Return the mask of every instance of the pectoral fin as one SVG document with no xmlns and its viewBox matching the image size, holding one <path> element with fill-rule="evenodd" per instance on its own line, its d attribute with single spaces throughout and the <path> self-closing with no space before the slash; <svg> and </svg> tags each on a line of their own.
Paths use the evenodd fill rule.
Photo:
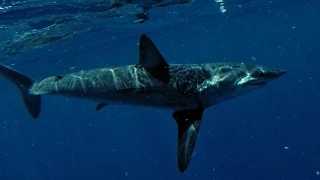
<svg viewBox="0 0 320 180">
<path fill-rule="evenodd" d="M 187 168 L 191 159 L 192 155 L 195 145 L 203 113 L 204 109 L 200 108 L 198 109 L 178 111 L 177 111 L 173 113 L 173 116 L 177 123 L 178 127 L 178 159 L 178 163 L 180 171 L 180 172 L 184 172 Z"/>
</svg>

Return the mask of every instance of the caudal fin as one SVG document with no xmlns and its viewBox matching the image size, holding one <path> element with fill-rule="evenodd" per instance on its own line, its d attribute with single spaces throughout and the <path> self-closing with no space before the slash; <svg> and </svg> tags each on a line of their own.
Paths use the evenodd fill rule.
<svg viewBox="0 0 320 180">
<path fill-rule="evenodd" d="M 29 90 L 35 81 L 21 73 L 14 70 L 9 67 L 2 65 L 0 65 L 0 74 L 9 80 L 17 87 L 18 87 L 21 92 L 22 97 L 25 105 L 30 115 L 35 119 L 39 116 L 41 103 L 41 99 L 40 95 L 33 95 L 29 93 Z"/>
</svg>

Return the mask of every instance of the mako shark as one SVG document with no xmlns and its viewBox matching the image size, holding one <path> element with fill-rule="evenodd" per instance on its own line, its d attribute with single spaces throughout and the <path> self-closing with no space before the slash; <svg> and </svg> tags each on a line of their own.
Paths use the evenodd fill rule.
<svg viewBox="0 0 320 180">
<path fill-rule="evenodd" d="M 134 65 L 130 65 L 112 68 L 104 68 L 77 72 L 68 74 L 49 77 L 40 81 L 36 81 L 21 73 L 7 66 L 0 65 L 0 74 L 11 81 L 20 91 L 25 105 L 31 116 L 35 119 L 39 117 L 41 102 L 41 95 L 46 94 L 52 94 L 75 97 L 94 101 L 98 104 L 95 110 L 99 110 L 108 105 L 117 104 L 138 105 L 168 109 L 173 111 L 173 115 L 178 127 L 178 140 L 177 153 L 178 165 L 180 172 L 184 172 L 188 167 L 195 145 L 204 110 L 216 104 L 239 96 L 265 86 L 270 82 L 278 78 L 286 73 L 284 70 L 256 65 L 241 63 L 218 63 L 196 64 L 168 64 L 158 50 L 154 43 L 144 34 L 140 36 L 139 47 L 139 62 Z"/>
</svg>

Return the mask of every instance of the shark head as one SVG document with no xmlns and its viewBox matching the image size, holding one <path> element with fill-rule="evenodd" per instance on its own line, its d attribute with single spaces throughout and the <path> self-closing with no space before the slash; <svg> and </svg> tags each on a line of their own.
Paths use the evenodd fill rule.
<svg viewBox="0 0 320 180">
<path fill-rule="evenodd" d="M 281 69 L 255 65 L 247 64 L 242 64 L 242 68 L 240 68 L 244 71 L 243 76 L 240 77 L 235 79 L 235 84 L 236 94 L 244 94 L 251 91 L 258 89 L 265 86 L 270 82 L 275 80 L 286 73 L 286 71 Z"/>
<path fill-rule="evenodd" d="M 241 63 L 223 63 L 219 64 L 211 64 L 211 77 L 198 86 L 198 91 L 200 95 L 202 103 L 204 107 L 208 107 L 223 101 L 229 100 L 261 88 L 265 86 L 272 81 L 277 79 L 286 73 L 285 70 L 269 67 L 249 64 Z"/>
</svg>

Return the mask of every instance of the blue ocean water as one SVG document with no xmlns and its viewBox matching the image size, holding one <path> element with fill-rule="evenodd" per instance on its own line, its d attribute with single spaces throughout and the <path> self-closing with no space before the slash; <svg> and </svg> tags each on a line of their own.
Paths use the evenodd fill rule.
<svg viewBox="0 0 320 180">
<path fill-rule="evenodd" d="M 204 0 L 147 2 L 143 1 L 118 1 L 123 5 L 118 9 L 103 1 L 66 1 L 48 2 L 32 0 L 27 2 L 2 1 L 0 12 L 1 63 L 8 65 L 36 79 L 40 79 L 49 76 L 87 69 L 130 64 L 136 64 L 138 57 L 138 40 L 141 33 L 146 33 L 155 43 L 165 58 L 170 63 L 196 63 L 229 61 L 254 63 L 286 69 L 287 74 L 264 88 L 241 97 L 210 108 L 205 111 L 193 157 L 187 170 L 182 175 L 178 170 L 176 156 L 177 128 L 170 111 L 158 109 L 124 106 L 109 106 L 98 112 L 95 111 L 96 103 L 58 96 L 44 96 L 40 118 L 33 121 L 24 108 L 18 90 L 1 77 L 0 114 L 0 180 L 15 180 L 128 179 L 239 180 L 307 180 L 320 179 L 320 123 L 319 119 L 320 97 L 320 58 L 320 2 L 315 0 L 285 0 L 279 1 L 226 0 L 221 2 Z M 142 13 L 140 4 L 148 4 L 149 8 L 147 12 L 149 19 L 141 24 L 136 14 Z"/>
</svg>

